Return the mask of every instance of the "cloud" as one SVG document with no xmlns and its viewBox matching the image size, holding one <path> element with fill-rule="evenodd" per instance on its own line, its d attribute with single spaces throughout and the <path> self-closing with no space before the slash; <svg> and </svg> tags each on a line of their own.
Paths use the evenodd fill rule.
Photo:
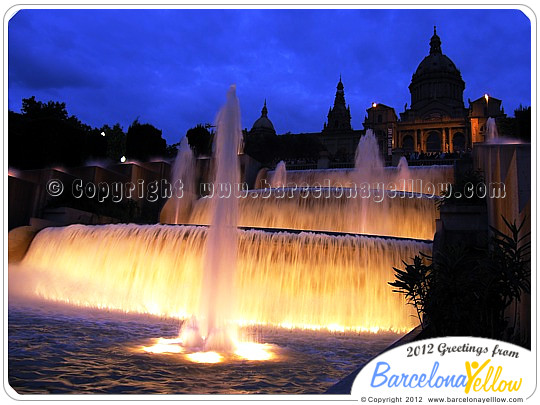
<svg viewBox="0 0 540 405">
<path fill-rule="evenodd" d="M 410 99 L 408 88 L 413 72 L 429 51 L 429 40 L 436 24 L 442 40 L 443 51 L 459 66 L 467 86 L 464 99 L 474 99 L 487 92 L 503 100 L 508 112 L 520 104 L 530 104 L 530 23 L 519 11 L 511 10 L 22 10 L 9 22 L 9 107 L 19 110 L 22 97 L 35 95 L 40 99 L 65 101 L 69 112 L 93 126 L 118 122 L 127 127 L 137 116 L 163 130 L 169 143 L 175 142 L 188 129 L 202 122 L 212 122 L 230 84 L 236 83 L 241 104 L 243 126 L 249 128 L 259 116 L 264 98 L 268 100 L 269 115 L 279 133 L 320 131 L 333 100 L 340 72 L 345 85 L 346 100 L 351 105 L 353 128 L 361 128 L 366 109 L 373 100 L 393 106 L 398 114 Z"/>
</svg>

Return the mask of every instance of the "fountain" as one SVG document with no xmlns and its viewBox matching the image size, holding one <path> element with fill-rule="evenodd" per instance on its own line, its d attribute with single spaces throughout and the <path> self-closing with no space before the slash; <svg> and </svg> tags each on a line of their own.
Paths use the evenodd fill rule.
<svg viewBox="0 0 540 405">
<path fill-rule="evenodd" d="M 496 121 L 493 117 L 489 117 L 486 122 L 485 139 L 485 143 L 495 145 L 513 145 L 524 144 L 523 140 L 509 137 L 505 136 L 500 136 L 498 132 Z"/>
<path fill-rule="evenodd" d="M 246 227 L 289 229 L 365 234 L 431 240 L 435 231 L 435 221 L 438 215 L 435 202 L 443 189 L 437 190 L 433 183 L 413 180 L 418 171 L 410 170 L 404 157 L 397 169 L 388 170 L 384 169 L 376 138 L 372 131 L 368 130 L 365 136 L 361 138 L 356 151 L 356 167 L 354 171 L 330 170 L 308 171 L 288 171 L 284 175 L 285 167 L 280 163 L 270 176 L 272 188 L 248 191 L 239 200 L 239 226 Z M 210 210 L 211 199 L 203 198 L 195 202 L 188 223 L 194 225 L 211 223 Z M 422 173 L 433 179 L 438 178 L 439 184 L 444 185 L 448 181 L 445 177 L 450 170 L 435 168 L 422 169 Z M 273 188 L 284 182 L 288 182 L 288 187 Z M 393 191 L 386 188 L 391 181 L 394 185 Z M 431 194 L 423 194 L 417 190 L 431 192 Z"/>
<path fill-rule="evenodd" d="M 487 119 L 486 124 L 486 130 L 485 141 L 489 143 L 494 142 L 499 138 L 496 122 L 494 118 L 491 117 Z"/>
<path fill-rule="evenodd" d="M 435 195 L 440 195 L 446 184 L 453 182 L 454 170 L 453 165 L 436 165 L 430 166 L 408 167 L 406 159 L 402 157 L 397 167 L 384 167 L 376 137 L 372 130 L 368 129 L 365 135 L 361 137 L 355 153 L 355 169 L 325 169 L 303 170 L 287 170 L 287 184 L 305 185 L 309 186 L 320 185 L 327 187 L 354 187 L 366 182 L 370 183 L 373 188 L 390 188 L 394 190 Z M 266 176 L 274 178 L 277 167 L 275 171 L 267 171 Z"/>
<path fill-rule="evenodd" d="M 384 165 L 381 157 L 377 140 L 377 139 L 372 129 L 368 129 L 365 135 L 360 138 L 355 155 L 355 174 L 354 176 L 357 180 L 357 185 L 365 182 L 370 183 L 374 181 L 381 181 L 381 177 Z"/>
<path fill-rule="evenodd" d="M 403 189 L 405 191 L 412 191 L 413 186 L 410 181 L 413 179 L 411 172 L 408 165 L 407 159 L 403 155 L 399 161 L 397 167 L 397 184 L 399 184 L 399 188 Z M 401 188 L 401 183 L 403 185 Z"/>
<path fill-rule="evenodd" d="M 215 147 L 215 178 L 214 187 L 229 188 L 226 198 L 212 198 L 212 219 L 208 232 L 205 250 L 203 276 L 203 281 L 201 291 L 200 330 L 205 341 L 204 349 L 233 350 L 235 337 L 233 327 L 230 323 L 233 318 L 234 285 L 237 257 L 237 243 L 238 201 L 234 194 L 232 189 L 240 183 L 240 174 L 238 158 L 238 150 L 242 138 L 239 103 L 236 97 L 236 88 L 233 84 L 228 92 L 226 105 L 220 110 L 217 119 L 217 131 Z"/>
<path fill-rule="evenodd" d="M 284 161 L 280 161 L 277 165 L 273 174 L 270 184 L 272 188 L 283 187 L 285 187 L 287 182 L 287 175 L 286 166 Z"/>
<path fill-rule="evenodd" d="M 229 89 L 226 103 L 218 115 L 214 150 L 215 194 L 195 200 L 194 160 L 186 140 L 182 143 L 173 169 L 172 182 L 182 180 L 185 199 L 171 199 L 162 212 L 160 225 L 121 224 L 93 226 L 76 225 L 44 229 L 37 234 L 22 261 L 9 267 L 10 306 L 15 297 L 78 308 L 112 313 L 139 314 L 183 321 L 168 333 L 143 328 L 144 333 L 127 326 L 129 334 L 138 337 L 129 356 L 152 356 L 135 359 L 150 369 L 158 368 L 160 373 L 172 365 L 160 366 L 161 356 L 174 356 L 180 367 L 172 380 L 192 378 L 193 384 L 183 385 L 183 392 L 192 392 L 203 376 L 209 376 L 200 392 L 311 392 L 312 380 L 305 380 L 304 375 L 323 372 L 336 380 L 344 375 L 341 365 L 332 371 L 327 365 L 383 349 L 388 341 L 416 326 L 413 309 L 386 284 L 394 279 L 393 267 L 421 252 L 431 253 L 436 214 L 434 197 L 409 190 L 378 188 L 366 199 L 351 184 L 357 182 L 373 183 L 416 175 L 403 161 L 397 169 L 384 169 L 375 137 L 369 130 L 358 145 L 356 170 L 304 172 L 303 179 L 310 179 L 307 187 L 289 187 L 301 177 L 296 171 L 286 171 L 282 161 L 270 176 L 272 188 L 246 191 L 234 188 L 240 179 L 237 153 L 241 136 L 239 106 L 234 86 Z M 280 375 L 286 375 L 298 365 L 293 377 L 282 379 L 277 387 L 251 385 L 251 374 L 233 385 L 232 381 L 244 372 L 243 365 L 247 362 L 273 362 Z M 22 323 L 34 315 L 14 307 L 10 321 Z M 117 348 L 105 355 L 91 354 L 93 371 L 113 353 L 125 350 Z M 56 339 L 78 342 L 64 327 Z M 261 365 L 250 368 L 256 377 L 264 376 L 269 368 Z M 52 321 L 33 322 L 45 330 L 58 321 L 53 314 Z M 80 321 L 78 314 L 69 321 L 89 328 L 89 320 Z M 328 354 L 338 341 L 349 349 Z M 422 171 L 429 179 L 449 174 L 445 173 Z M 220 363 L 228 365 L 214 374 L 203 367 L 218 367 Z M 365 358 L 352 360 L 347 369 L 351 371 Z M 305 387 L 295 391 L 293 381 L 304 381 Z M 34 355 L 41 364 L 49 364 L 40 352 Z M 312 180 L 329 179 L 315 188 Z M 220 388 L 214 391 L 210 388 L 221 378 Z M 33 330 L 33 325 L 25 325 L 17 330 Z M 149 345 L 149 336 L 161 336 Z M 118 320 L 112 320 L 107 326 L 118 326 Z M 196 371 L 191 378 L 184 368 Z M 16 365 L 20 357 L 17 353 L 12 358 Z M 175 387 L 158 392 L 176 392 Z M 324 362 L 313 359 L 326 355 Z M 344 179 L 352 183 L 338 185 Z M 108 368 L 119 371 L 113 363 Z M 16 367 L 9 373 L 18 375 Z"/>
<path fill-rule="evenodd" d="M 232 319 L 239 325 L 267 325 L 297 328 L 363 331 L 389 330 L 403 332 L 415 326 L 412 310 L 400 295 L 392 293 L 385 283 L 393 279 L 393 266 L 397 266 L 403 258 L 413 257 L 418 251 L 431 252 L 431 242 L 355 235 L 333 235 L 305 232 L 268 232 L 257 230 L 240 230 L 239 234 L 237 272 L 225 272 L 231 279 L 227 286 L 234 285 L 236 299 L 227 306 L 227 311 L 217 312 L 215 324 L 223 324 Z M 10 275 L 11 288 L 52 301 L 63 302 L 81 306 L 187 319 L 196 316 L 198 328 L 203 328 L 201 309 L 207 298 L 200 289 L 207 291 L 205 268 L 210 228 L 199 226 L 131 225 L 73 226 L 62 228 L 48 228 L 38 233 L 18 270 Z M 209 326 L 210 334 L 217 326 Z"/>
<path fill-rule="evenodd" d="M 176 224 L 185 222 L 189 216 L 193 202 L 196 200 L 195 173 L 195 159 L 192 151 L 189 145 L 187 137 L 184 137 L 180 143 L 180 147 L 173 165 L 171 173 L 172 196 L 167 202 L 160 214 L 160 223 L 172 223 Z"/>
</svg>

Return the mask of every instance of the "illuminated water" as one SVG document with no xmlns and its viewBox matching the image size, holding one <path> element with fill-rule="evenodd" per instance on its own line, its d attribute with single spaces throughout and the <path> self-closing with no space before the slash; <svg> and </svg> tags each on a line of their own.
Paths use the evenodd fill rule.
<svg viewBox="0 0 540 405">
<path fill-rule="evenodd" d="M 270 185 L 272 188 L 281 187 L 286 187 L 287 181 L 287 174 L 286 165 L 284 161 L 280 161 L 276 166 L 271 179 L 270 181 Z"/>
<path fill-rule="evenodd" d="M 234 198 L 212 199 L 209 209 L 211 215 L 210 226 L 207 232 L 204 248 L 200 253 L 203 258 L 202 281 L 197 292 L 200 296 L 198 311 L 190 313 L 195 316 L 189 329 L 182 330 L 188 341 L 195 339 L 195 346 L 200 346 L 196 340 L 204 339 L 204 344 L 201 348 L 207 350 L 232 351 L 237 337 L 235 328 L 231 323 L 235 318 L 236 301 L 240 299 L 240 291 L 234 281 L 237 273 L 238 237 L 237 227 L 238 219 L 238 200 Z M 236 94 L 236 86 L 231 86 L 227 94 L 227 101 L 218 114 L 215 144 L 215 184 L 231 186 L 240 182 L 240 171 L 238 159 L 238 151 L 242 135 L 239 104 Z M 170 270 L 179 271 L 176 265 Z M 196 273 L 192 272 L 192 283 Z"/>
<path fill-rule="evenodd" d="M 435 232 L 435 221 L 438 217 L 435 199 L 424 195 L 383 192 L 371 192 L 369 196 L 354 198 L 355 190 L 349 189 L 334 189 L 326 188 L 321 190 L 309 189 L 305 191 L 288 189 L 266 190 L 254 190 L 246 194 L 245 198 L 239 198 L 239 226 L 269 228 L 308 230 L 321 230 L 333 232 L 360 233 L 365 234 L 424 239 L 432 240 Z M 210 198 L 201 198 L 194 205 L 188 223 L 193 224 L 210 224 Z M 356 191 L 361 196 L 361 190 Z"/>
<path fill-rule="evenodd" d="M 321 393 L 397 339 L 399 335 L 388 333 L 371 334 L 339 333 L 252 328 L 247 331 L 261 342 L 268 342 L 280 347 L 279 356 L 275 360 L 262 362 L 241 361 L 215 364 L 197 364 L 175 354 L 151 354 L 141 351 L 140 347 L 151 343 L 155 338 L 177 336 L 179 327 L 178 320 L 129 315 L 50 304 L 12 302 L 9 309 L 8 348 L 8 377 L 10 385 L 21 394 L 69 393 L 130 394 L 235 394 L 284 393 L 288 394 Z"/>
<path fill-rule="evenodd" d="M 454 167 L 450 165 L 434 165 L 430 166 L 416 166 L 408 167 L 409 176 L 404 184 L 402 180 L 403 176 L 397 167 L 387 167 L 383 168 L 379 178 L 369 183 L 382 183 L 387 190 L 392 186 L 397 190 L 439 195 L 442 190 L 440 185 L 453 182 L 454 178 Z M 287 183 L 296 185 L 299 187 L 320 185 L 324 187 L 349 187 L 353 184 L 359 185 L 355 176 L 355 169 L 315 169 L 311 170 L 287 170 Z M 269 170 L 267 174 L 270 179 L 275 172 Z"/>
<path fill-rule="evenodd" d="M 238 298 L 234 310 L 234 319 L 241 323 L 257 323 L 314 328 L 405 331 L 415 327 L 412 307 L 405 304 L 402 294 L 395 294 L 386 282 L 394 280 L 393 267 L 421 252 L 431 253 L 431 243 L 361 236 L 332 236 L 309 233 L 274 233 L 251 230 L 239 232 L 238 265 L 234 283 Z M 20 267 L 10 266 L 10 291 L 79 305 L 185 318 L 198 313 L 206 232 L 206 227 L 155 225 L 116 225 L 94 226 L 73 225 L 65 228 L 48 228 L 38 233 Z"/>
<path fill-rule="evenodd" d="M 442 182 L 451 181 L 452 167 L 408 168 L 404 161 L 396 169 L 383 169 L 375 136 L 369 130 L 358 145 L 355 170 L 287 172 L 283 161 L 270 176 L 273 191 L 253 190 L 239 198 L 202 198 L 195 201 L 193 157 L 185 141 L 173 170 L 173 182 L 180 179 L 186 184 L 187 198 L 167 203 L 161 213 L 162 223 L 188 222 L 197 226 L 143 225 L 70 226 L 39 231 L 21 264 L 9 266 L 9 382 L 21 392 L 170 393 L 315 393 L 323 391 L 390 344 L 398 335 L 416 326 L 414 309 L 387 284 L 395 278 L 393 269 L 422 251 L 430 255 L 437 214 L 434 199 L 423 194 L 440 195 Z M 226 187 L 239 182 L 238 158 L 241 129 L 238 101 L 231 86 L 227 103 L 218 116 L 214 159 L 215 183 Z M 278 188 L 293 182 L 300 186 L 321 184 L 326 187 L 319 191 Z M 282 229 L 275 231 L 256 229 L 238 231 L 237 226 Z M 362 181 L 371 184 L 368 197 L 361 187 Z M 313 233 L 302 230 L 339 232 L 344 234 Z M 401 184 L 376 186 L 380 182 Z M 339 189 L 356 184 L 359 188 Z"/>
<path fill-rule="evenodd" d="M 195 158 L 189 145 L 187 137 L 183 137 L 178 152 L 171 171 L 172 198 L 169 199 L 162 210 L 160 216 L 160 222 L 167 223 L 183 223 L 189 218 L 189 214 L 193 203 L 196 199 L 197 188 L 195 184 Z"/>
</svg>

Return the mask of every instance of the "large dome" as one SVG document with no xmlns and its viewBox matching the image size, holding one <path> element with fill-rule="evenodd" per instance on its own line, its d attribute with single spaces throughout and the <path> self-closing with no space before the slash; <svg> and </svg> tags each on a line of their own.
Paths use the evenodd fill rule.
<svg viewBox="0 0 540 405">
<path fill-rule="evenodd" d="M 438 116 L 459 116 L 463 115 L 464 104 L 463 103 L 463 93 L 465 85 L 460 72 L 452 60 L 447 56 L 442 53 L 441 44 L 441 40 L 437 34 L 435 26 L 433 35 L 430 41 L 430 52 L 419 64 L 416 71 L 413 75 L 409 89 L 411 93 L 411 108 L 417 117 Z"/>
<path fill-rule="evenodd" d="M 442 53 L 440 37 L 436 34 L 436 27 L 434 27 L 434 33 L 430 41 L 430 54 L 422 60 L 413 76 L 420 76 L 429 73 L 454 73 L 461 78 L 461 74 L 451 59 Z"/>
<path fill-rule="evenodd" d="M 449 73 L 455 73 L 458 75 L 460 75 L 459 71 L 455 65 L 450 58 L 443 54 L 430 54 L 422 60 L 417 69 L 415 73 L 417 76 L 428 73 L 442 72 Z"/>
</svg>

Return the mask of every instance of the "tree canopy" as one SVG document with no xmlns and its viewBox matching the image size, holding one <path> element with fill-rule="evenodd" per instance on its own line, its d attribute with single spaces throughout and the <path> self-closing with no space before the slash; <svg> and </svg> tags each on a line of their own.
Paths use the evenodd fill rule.
<svg viewBox="0 0 540 405">
<path fill-rule="evenodd" d="M 126 156 L 131 159 L 135 159 L 143 161 L 147 161 L 152 158 L 165 156 L 167 152 L 166 146 L 166 142 L 162 137 L 162 131 L 148 123 L 142 124 L 136 119 L 130 126 L 127 132 L 126 141 Z"/>
<path fill-rule="evenodd" d="M 187 139 L 190 146 L 194 152 L 195 156 L 210 156 L 212 153 L 212 144 L 214 136 L 214 131 L 210 132 L 207 127 L 202 125 L 203 124 L 199 124 L 194 127 L 188 130 L 186 134 Z"/>
<path fill-rule="evenodd" d="M 123 156 L 144 161 L 156 157 L 167 157 L 166 141 L 162 137 L 162 132 L 150 124 L 140 124 L 137 119 L 129 128 L 126 135 L 118 122 L 112 126 L 104 125 L 100 128 L 95 128 L 83 123 L 75 115 L 69 115 L 64 102 L 51 101 L 45 102 L 39 101 L 33 96 L 22 100 L 22 107 L 20 113 L 9 111 L 8 118 L 8 158 L 9 166 L 21 169 L 34 169 L 58 166 L 72 167 L 86 164 L 89 160 L 106 159 L 116 162 Z"/>
</svg>

